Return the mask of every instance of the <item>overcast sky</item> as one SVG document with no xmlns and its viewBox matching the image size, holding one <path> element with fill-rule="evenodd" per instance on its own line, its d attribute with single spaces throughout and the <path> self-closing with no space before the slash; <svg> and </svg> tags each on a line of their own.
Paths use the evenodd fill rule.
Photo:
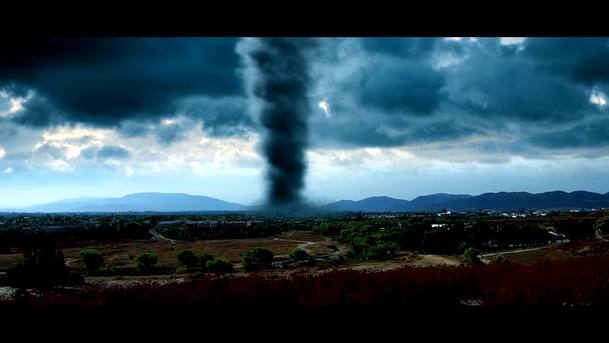
<svg viewBox="0 0 609 343">
<path fill-rule="evenodd" d="M 546 192 L 555 190 L 609 193 L 609 38 L 335 38 L 308 39 L 314 46 L 303 54 L 308 64 L 306 162 L 303 195 L 312 202 L 325 203 L 343 199 L 359 200 L 369 196 L 384 195 L 408 200 L 432 193 L 477 194 L 502 191 Z M 136 192 L 176 192 L 208 196 L 245 204 L 261 203 L 265 197 L 267 166 L 261 148 L 264 135 L 248 83 L 251 76 L 246 52 L 252 38 L 190 38 L 2 39 L 0 50 L 0 208 L 12 208 L 76 197 L 117 197 Z"/>
</svg>

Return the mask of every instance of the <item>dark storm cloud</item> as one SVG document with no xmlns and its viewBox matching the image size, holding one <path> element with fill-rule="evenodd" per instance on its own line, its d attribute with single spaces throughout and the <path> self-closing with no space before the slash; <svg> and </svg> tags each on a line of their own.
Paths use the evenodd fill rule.
<svg viewBox="0 0 609 343">
<path fill-rule="evenodd" d="M 415 63 L 411 62 L 401 63 L 396 63 L 372 65 L 367 69 L 362 71 L 362 77 L 360 81 L 351 85 L 352 89 L 357 95 L 363 106 L 390 113 L 408 113 L 416 115 L 429 114 L 438 106 L 442 98 L 441 89 L 444 84 L 443 74 L 432 69 L 428 62 Z"/>
<path fill-rule="evenodd" d="M 246 97 L 222 97 L 224 98 L 212 99 L 207 98 L 199 99 L 193 99 L 185 104 L 184 109 L 184 113 L 191 118 L 203 118 L 202 128 L 205 133 L 212 137 L 237 136 L 244 135 L 246 132 L 256 130 L 257 126 L 249 112 L 248 103 Z"/>
<path fill-rule="evenodd" d="M 207 136 L 217 138 L 225 137 L 244 136 L 249 132 L 259 130 L 250 114 L 246 97 L 239 96 L 228 96 L 219 98 L 201 97 L 190 98 L 180 102 L 180 115 L 175 118 L 152 117 L 135 120 L 123 120 L 117 128 L 123 136 L 130 137 L 152 135 L 161 144 L 168 145 L 178 141 L 185 137 L 185 132 L 195 127 L 199 127 Z"/>
<path fill-rule="evenodd" d="M 443 73 L 432 68 L 430 61 L 437 38 L 361 38 L 362 54 L 361 58 L 365 60 L 365 64 L 357 69 L 345 82 L 343 91 L 354 94 L 362 106 L 383 112 L 420 115 L 430 114 L 439 104 L 442 98 L 441 89 L 445 83 Z"/>
<path fill-rule="evenodd" d="M 419 37 L 366 37 L 361 39 L 363 49 L 372 54 L 387 54 L 402 59 L 422 59 L 427 58 L 432 51 L 437 43 L 442 40 L 441 38 Z"/>
<path fill-rule="evenodd" d="M 606 110 L 590 102 L 590 96 L 597 93 L 609 96 L 609 38 L 582 38 L 529 37 L 520 44 L 502 44 L 499 38 L 462 39 L 458 41 L 429 37 L 388 37 L 347 38 L 331 37 L 316 40 L 321 43 L 316 53 L 306 55 L 304 64 L 310 69 L 299 90 L 306 93 L 311 114 L 306 125 L 312 146 L 359 147 L 458 141 L 473 136 L 482 137 L 489 141 L 520 141 L 519 144 L 501 145 L 502 149 L 522 153 L 519 147 L 530 146 L 543 148 L 596 147 L 609 146 L 603 138 Z M 262 123 L 249 107 L 242 70 L 243 52 L 238 52 L 238 38 L 109 38 L 87 39 L 5 39 L 0 43 L 0 89 L 12 96 L 32 97 L 23 104 L 24 110 L 2 118 L 20 124 L 38 128 L 58 124 L 79 122 L 119 129 L 123 135 L 155 135 L 161 144 L 170 144 L 183 138 L 182 131 L 196 124 L 210 137 L 240 136 L 252 131 L 258 132 Z M 291 84 L 256 96 L 270 98 L 272 94 L 282 94 L 286 99 L 295 93 Z M 281 61 L 272 59 L 274 48 L 260 52 L 268 66 Z M 161 120 L 181 117 L 187 120 L 170 125 L 161 125 Z M 321 99 L 328 102 L 331 111 L 327 114 L 316 106 Z M 278 105 L 267 103 L 268 109 L 279 109 Z"/>
<path fill-rule="evenodd" d="M 165 121 L 155 118 L 155 121 L 151 120 L 146 121 L 147 125 L 142 125 L 142 121 L 134 121 L 130 120 L 121 122 L 119 129 L 120 134 L 125 137 L 137 137 L 152 136 L 159 144 L 166 146 L 179 141 L 185 137 L 185 132 L 195 124 L 187 120 L 173 121 Z"/>
<path fill-rule="evenodd" d="M 166 116 L 175 113 L 180 99 L 190 96 L 206 95 L 212 97 L 241 94 L 241 83 L 235 72 L 239 60 L 233 48 L 238 39 L 226 38 L 80 38 L 58 39 L 5 39 L 1 44 L 3 48 L 0 55 L 0 87 L 13 96 L 23 95 L 30 91 L 34 91 L 34 98 L 24 104 L 25 110 L 14 119 L 18 122 L 35 126 L 43 126 L 64 121 L 88 123 L 101 126 L 114 126 L 124 119 Z M 41 97 L 45 101 L 35 101 Z"/>
<path fill-rule="evenodd" d="M 403 145 L 405 138 L 403 135 L 396 136 L 384 131 L 377 125 L 372 125 L 367 121 L 360 119 L 355 119 L 345 124 L 334 121 L 325 125 L 321 124 L 316 125 L 311 131 L 311 146 L 315 147 L 322 146 L 357 147 L 366 147 L 370 146 L 377 147 L 389 147 Z"/>
<path fill-rule="evenodd" d="M 158 118 L 152 118 L 156 120 L 149 119 L 143 122 L 141 121 L 126 120 L 122 122 L 118 128 L 121 135 L 125 137 L 141 137 L 149 135 L 153 136 L 156 141 L 161 144 L 166 146 L 178 141 L 184 137 L 184 132 L 191 126 L 180 122 L 164 122 Z M 141 125 L 145 123 L 147 125 Z"/>
<path fill-rule="evenodd" d="M 457 68 L 451 69 L 447 77 L 451 79 L 448 89 L 454 102 L 465 107 L 472 115 L 484 117 L 490 120 L 504 120 L 530 122 L 559 122 L 577 120 L 592 108 L 589 99 L 588 90 L 542 69 L 547 65 L 532 59 L 525 53 L 529 46 L 525 46 L 522 52 L 508 55 L 502 54 L 498 39 L 483 39 L 481 45 L 471 44 L 467 59 Z"/>
<path fill-rule="evenodd" d="M 38 96 L 28 100 L 27 105 L 23 112 L 13 118 L 14 122 L 27 126 L 38 128 L 47 126 L 53 123 L 60 123 L 63 119 L 62 111 L 58 110 L 55 105 L 48 101 L 46 97 L 42 96 Z"/>
<path fill-rule="evenodd" d="M 536 38 L 527 39 L 523 51 L 523 56 L 530 59 L 535 64 L 535 68 L 548 72 L 569 78 L 574 81 L 589 84 L 609 81 L 609 39 L 598 37 L 579 37 L 575 38 L 571 37 L 562 37 Z"/>
<path fill-rule="evenodd" d="M 533 147 L 560 149 L 564 148 L 609 146 L 609 141 L 602 136 L 607 133 L 607 122 L 597 119 L 607 115 L 596 105 L 591 103 L 590 96 L 595 89 L 604 90 L 608 86 L 603 76 L 608 70 L 609 52 L 606 38 L 527 38 L 521 46 L 515 45 L 514 54 L 503 54 L 497 39 L 484 39 L 481 44 L 469 44 L 467 59 L 456 68 L 451 70 L 447 76 L 451 81 L 447 87 L 454 105 L 465 113 L 464 117 L 485 119 L 488 134 L 495 132 L 499 135 L 506 127 L 511 126 L 513 131 L 522 133 L 519 138 L 522 144 L 511 144 L 512 153 L 524 153 L 516 148 L 524 144 Z M 580 72 L 587 68 L 595 71 L 587 74 Z"/>
<path fill-rule="evenodd" d="M 413 131 L 419 122 L 427 122 L 426 117 L 432 117 L 438 111 L 444 98 L 445 72 L 433 67 L 432 63 L 434 55 L 438 47 L 443 47 L 452 54 L 461 54 L 460 48 L 456 45 L 444 44 L 442 39 L 432 38 L 334 38 L 324 39 L 320 50 L 323 52 L 314 65 L 314 79 L 316 86 L 313 92 L 315 108 L 320 100 L 328 101 L 331 110 L 327 115 L 317 108 L 311 120 L 312 145 L 317 146 L 342 146 L 346 147 L 373 146 L 385 147 L 398 146 L 414 139 Z"/>
<path fill-rule="evenodd" d="M 348 122 L 329 121 L 325 125 L 317 122 L 311 133 L 313 146 L 365 147 L 395 147 L 407 144 L 412 145 L 439 142 L 452 142 L 469 137 L 476 134 L 482 134 L 484 129 L 472 123 L 460 122 L 450 118 L 431 118 L 427 120 L 413 120 L 409 123 L 386 119 L 381 124 L 381 120 L 369 121 L 358 119 Z"/>
<path fill-rule="evenodd" d="M 609 146 L 609 118 L 599 118 L 599 119 L 586 123 L 577 124 L 572 127 L 564 129 L 559 131 L 540 133 L 531 138 L 531 141 L 537 145 L 547 148 L 553 149 L 586 148 L 597 148 L 601 146 Z"/>
<path fill-rule="evenodd" d="M 452 56 L 461 56 L 464 52 L 460 45 L 437 38 L 392 38 L 333 39 L 324 41 L 323 49 L 325 58 L 316 69 L 316 77 L 320 84 L 318 88 L 318 96 L 329 101 L 331 114 L 328 118 L 319 115 L 313 118 L 311 131 L 316 145 L 361 146 L 398 146 L 407 143 L 416 143 L 417 139 L 429 140 L 433 137 L 441 140 L 452 138 L 460 128 L 452 128 L 438 129 L 447 123 L 445 116 L 437 116 L 446 97 L 444 90 L 447 81 L 445 71 L 434 67 L 433 62 L 439 49 Z"/>
<path fill-rule="evenodd" d="M 607 114 L 602 108 L 590 102 L 590 95 L 597 91 L 609 96 L 609 69 L 608 38 L 528 38 L 519 44 L 503 44 L 499 38 L 462 39 L 458 41 L 433 38 L 332 38 L 323 40 L 324 55 L 314 66 L 317 84 L 313 106 L 322 99 L 330 104 L 330 114 L 317 110 L 311 121 L 312 143 L 317 146 L 396 146 L 407 144 L 438 142 L 455 142 L 473 136 L 499 146 L 504 150 L 519 154 L 526 154 L 526 146 L 548 147 L 553 140 L 540 138 L 555 135 L 565 136 L 561 144 L 608 145 L 603 139 L 589 139 L 584 143 L 581 131 L 593 135 L 603 133 L 602 127 L 582 131 L 565 129 Z M 481 145 L 481 151 L 490 151 Z"/>
</svg>

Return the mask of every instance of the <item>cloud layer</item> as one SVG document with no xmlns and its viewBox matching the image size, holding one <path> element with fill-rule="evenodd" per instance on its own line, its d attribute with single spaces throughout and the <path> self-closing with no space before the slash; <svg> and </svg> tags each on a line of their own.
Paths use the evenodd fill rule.
<svg viewBox="0 0 609 343">
<path fill-rule="evenodd" d="M 584 141 L 581 136 L 600 136 L 606 128 L 607 109 L 591 101 L 592 96 L 606 97 L 608 81 L 604 76 L 609 67 L 608 40 L 603 38 L 586 39 L 570 38 L 529 38 L 514 44 L 504 44 L 497 38 L 462 39 L 458 41 L 442 39 L 370 38 L 352 39 L 338 39 L 327 43 L 327 58 L 320 63 L 318 92 L 332 107 L 332 118 L 317 117 L 316 128 L 312 131 L 320 145 L 329 143 L 324 137 L 333 132 L 331 140 L 336 146 L 390 146 L 415 145 L 434 142 L 438 143 L 463 144 L 474 138 L 480 145 L 480 153 L 491 150 L 506 149 L 516 154 L 526 154 L 529 149 L 567 147 L 606 147 L 606 142 L 591 137 Z M 560 143 L 551 141 L 554 136 L 561 136 Z"/>
<path fill-rule="evenodd" d="M 440 38 L 320 38 L 321 49 L 309 57 L 314 72 L 310 107 L 316 111 L 311 120 L 313 143 L 322 146 L 395 146 L 425 142 L 453 141 L 482 135 L 495 144 L 500 139 L 516 140 L 535 147 L 545 148 L 605 146 L 607 142 L 594 136 L 602 136 L 607 125 L 607 113 L 605 107 L 591 101 L 591 97 L 605 97 L 609 92 L 609 51 L 607 38 L 532 38 L 517 40 L 515 44 L 503 44 L 500 38 L 486 38 L 451 40 Z M 150 133 L 150 125 L 180 115 L 202 120 L 202 129 L 213 136 L 239 136 L 258 128 L 248 103 L 243 58 L 235 51 L 239 38 L 134 38 L 4 39 L 0 56 L 0 87 L 6 99 L 28 98 L 21 102 L 22 109 L 3 116 L 3 120 L 30 127 L 40 128 L 77 123 L 122 130 L 130 134 Z M 168 144 L 179 139 L 180 126 L 165 125 L 154 129 L 159 140 Z M 327 117 L 317 105 L 322 99 L 332 108 L 332 115 Z M 559 145 L 554 145 L 553 134 L 564 136 Z M 588 141 L 582 138 L 588 132 L 593 136 Z"/>
<path fill-rule="evenodd" d="M 495 166 L 516 161 L 578 161 L 605 161 L 609 147 L 609 38 L 472 38 L 450 39 L 429 37 L 351 38 L 316 38 L 316 48 L 306 55 L 308 74 L 305 109 L 307 153 L 301 162 L 313 165 L 312 173 L 347 168 L 344 164 L 357 168 L 379 165 L 386 169 L 451 163 Z M 199 173 L 210 169 L 211 160 L 218 161 L 218 151 L 224 151 L 221 164 L 234 171 L 245 165 L 247 170 L 262 168 L 260 155 L 264 126 L 257 114 L 261 106 L 252 101 L 249 62 L 242 50 L 248 39 L 233 38 L 2 38 L 0 45 L 0 169 L 5 177 L 17 178 L 22 171 L 40 168 L 63 173 L 99 168 L 135 174 L 142 170 L 188 170 Z M 279 89 L 270 96 L 277 99 L 288 89 Z M 324 180 L 319 174 L 312 179 Z"/>
<path fill-rule="evenodd" d="M 23 109 L 11 119 L 20 124 L 38 127 L 77 122 L 103 127 L 114 127 L 128 119 L 146 121 L 190 110 L 183 102 L 193 97 L 208 97 L 215 99 L 242 94 L 241 82 L 236 73 L 239 59 L 233 48 L 238 39 L 216 38 L 52 38 L 48 39 L 3 39 L 0 60 L 0 85 L 5 93 L 13 97 L 31 95 Z M 216 125 L 220 128 L 225 122 L 215 119 Z M 212 118 L 219 116 L 210 110 Z M 203 117 L 207 114 L 198 112 Z"/>
</svg>

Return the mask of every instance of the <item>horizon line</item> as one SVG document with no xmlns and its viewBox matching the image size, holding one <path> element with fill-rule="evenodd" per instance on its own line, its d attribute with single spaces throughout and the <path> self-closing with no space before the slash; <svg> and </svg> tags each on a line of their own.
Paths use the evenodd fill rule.
<svg viewBox="0 0 609 343">
<path fill-rule="evenodd" d="M 64 198 L 44 203 L 40 203 L 19 207 L 4 207 L 0 208 L 0 211 L 21 210 L 29 207 L 47 205 L 71 200 L 86 199 L 90 199 L 90 201 L 112 199 L 120 199 L 130 195 L 141 194 L 176 194 L 189 196 L 202 197 L 218 200 L 242 206 L 254 207 L 257 206 L 263 206 L 263 203 L 253 203 L 247 204 L 231 201 L 216 197 L 205 195 L 180 192 L 141 191 L 125 194 L 121 196 L 110 196 L 106 197 L 88 196 L 81 196 L 70 198 Z M 385 195 L 373 195 L 364 197 L 357 200 L 347 199 L 343 198 L 338 200 L 331 201 L 317 206 L 322 206 L 331 204 L 342 201 L 351 201 L 355 202 L 373 198 L 379 198 L 383 197 L 397 200 L 412 201 L 420 197 L 438 195 L 451 195 L 478 196 L 486 194 L 509 193 L 516 193 L 539 194 L 557 192 L 563 192 L 569 194 L 576 192 L 582 192 L 593 193 L 601 195 L 609 194 L 609 191 L 604 193 L 597 192 L 580 189 L 572 191 L 566 191 L 558 189 L 555 190 L 539 192 L 521 191 L 490 191 L 477 194 L 459 193 L 453 193 L 439 192 L 419 195 L 411 199 L 398 198 Z M 305 201 L 305 203 L 312 203 L 309 201 Z"/>
</svg>

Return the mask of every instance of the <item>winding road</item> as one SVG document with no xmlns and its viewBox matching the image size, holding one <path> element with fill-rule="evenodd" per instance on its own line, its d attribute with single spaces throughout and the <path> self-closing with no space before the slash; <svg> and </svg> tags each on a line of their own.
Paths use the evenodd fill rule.
<svg viewBox="0 0 609 343">
<path fill-rule="evenodd" d="M 317 244 L 325 244 L 325 242 L 315 242 L 309 241 L 297 240 L 282 238 L 275 238 L 275 240 L 280 240 L 289 242 L 300 243 L 297 247 L 302 249 L 309 253 L 312 251 L 306 247 Z M 320 260 L 336 257 L 344 254 L 349 251 L 347 246 L 347 248 L 339 246 L 337 251 L 316 256 L 316 259 Z M 286 236 L 289 237 L 295 232 L 293 231 Z"/>
</svg>

